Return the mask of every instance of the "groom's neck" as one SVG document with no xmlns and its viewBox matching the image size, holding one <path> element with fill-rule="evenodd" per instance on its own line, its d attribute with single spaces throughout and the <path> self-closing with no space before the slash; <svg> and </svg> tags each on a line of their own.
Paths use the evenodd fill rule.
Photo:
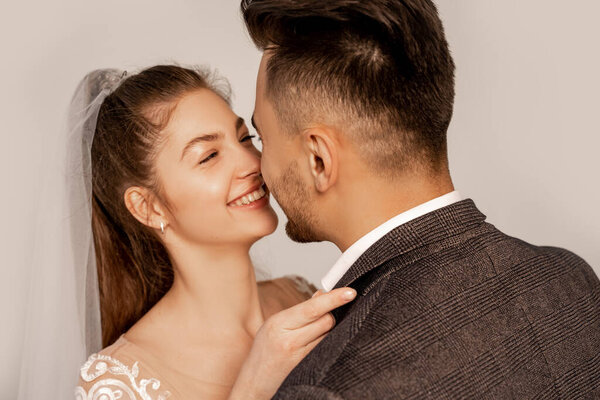
<svg viewBox="0 0 600 400">
<path fill-rule="evenodd" d="M 327 233 L 331 240 L 343 252 L 359 239 L 377 227 L 393 217 L 428 201 L 455 190 L 448 172 L 438 176 L 415 176 L 398 178 L 391 180 L 372 177 L 351 181 L 342 189 L 340 198 L 345 200 L 337 202 L 337 211 L 332 209 L 330 213 L 323 213 L 327 221 L 323 220 L 325 226 L 336 227 Z"/>
</svg>

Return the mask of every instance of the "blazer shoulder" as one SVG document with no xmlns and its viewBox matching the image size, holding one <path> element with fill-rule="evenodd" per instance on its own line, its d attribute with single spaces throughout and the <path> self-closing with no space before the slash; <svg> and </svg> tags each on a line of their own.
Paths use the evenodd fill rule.
<svg viewBox="0 0 600 400">
<path fill-rule="evenodd" d="M 287 386 L 280 388 L 272 399 L 275 400 L 345 400 L 340 394 L 321 386 L 304 384 L 304 385 Z"/>
<path fill-rule="evenodd" d="M 573 274 L 581 275 L 585 280 L 589 286 L 595 288 L 600 286 L 600 281 L 592 266 L 583 259 L 583 258 L 571 251 L 563 248 L 544 246 L 539 248 L 544 254 L 553 255 L 557 263 L 558 263 Z"/>
</svg>

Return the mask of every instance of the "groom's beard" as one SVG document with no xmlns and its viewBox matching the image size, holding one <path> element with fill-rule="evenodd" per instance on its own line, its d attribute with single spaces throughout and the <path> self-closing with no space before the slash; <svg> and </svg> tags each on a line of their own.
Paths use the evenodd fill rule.
<svg viewBox="0 0 600 400">
<path fill-rule="evenodd" d="M 317 233 L 315 229 L 317 225 L 317 218 L 311 211 L 310 206 L 311 202 L 310 195 L 303 183 L 298 172 L 298 163 L 294 160 L 284 172 L 269 188 L 278 202 L 288 219 L 286 226 L 286 234 L 294 241 L 302 243 L 315 242 L 324 240 Z"/>
</svg>

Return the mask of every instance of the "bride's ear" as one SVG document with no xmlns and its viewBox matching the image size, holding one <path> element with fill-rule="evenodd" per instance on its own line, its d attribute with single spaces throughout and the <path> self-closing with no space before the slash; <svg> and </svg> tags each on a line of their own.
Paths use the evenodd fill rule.
<svg viewBox="0 0 600 400">
<path fill-rule="evenodd" d="M 124 195 L 125 204 L 130 213 L 141 223 L 149 227 L 156 229 L 160 229 L 161 222 L 165 222 L 167 220 L 166 216 L 154 195 L 152 195 L 148 189 L 136 186 L 132 186 L 127 189 Z"/>
</svg>

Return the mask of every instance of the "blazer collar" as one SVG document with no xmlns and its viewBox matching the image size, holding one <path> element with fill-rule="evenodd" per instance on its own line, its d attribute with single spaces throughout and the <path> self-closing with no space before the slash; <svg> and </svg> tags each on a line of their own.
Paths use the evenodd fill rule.
<svg viewBox="0 0 600 400">
<path fill-rule="evenodd" d="M 396 228 L 383 237 L 365 251 L 335 285 L 334 289 L 347 286 L 362 276 L 393 258 L 419 248 L 467 231 L 483 223 L 486 217 L 477 208 L 472 199 L 466 199 L 426 214 Z"/>
</svg>

